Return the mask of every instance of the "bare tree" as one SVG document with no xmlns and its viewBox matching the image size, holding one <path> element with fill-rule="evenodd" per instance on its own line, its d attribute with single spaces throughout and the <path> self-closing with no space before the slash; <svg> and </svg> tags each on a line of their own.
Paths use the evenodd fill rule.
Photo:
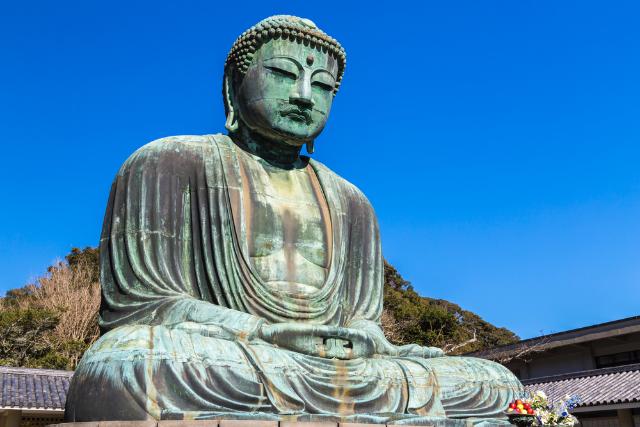
<svg viewBox="0 0 640 427">
<path fill-rule="evenodd" d="M 400 321 L 396 319 L 392 312 L 384 308 L 381 318 L 381 326 L 385 336 L 391 343 L 398 345 L 406 344 L 402 332 L 403 328 L 406 326 L 407 321 Z"/>
<path fill-rule="evenodd" d="M 480 357 L 492 360 L 502 364 L 506 364 L 515 360 L 520 360 L 524 362 L 528 362 L 533 354 L 545 351 L 550 340 L 545 336 L 541 336 L 541 337 L 531 340 L 522 341 L 510 346 L 500 347 L 485 351 L 477 355 Z"/>
<path fill-rule="evenodd" d="M 472 337 L 462 342 L 458 343 L 449 343 L 445 344 L 442 348 L 445 354 L 451 354 L 464 347 L 470 344 L 477 342 L 477 338 L 476 331 L 474 328 L 472 335 Z"/>
<path fill-rule="evenodd" d="M 54 266 L 50 267 L 48 273 L 37 279 L 35 283 L 29 286 L 31 293 L 31 298 L 23 300 L 21 304 L 57 311 L 60 315 L 58 324 L 46 338 L 51 340 L 51 345 L 59 348 L 60 353 L 69 359 L 72 369 L 76 366 L 85 349 L 99 337 L 99 330 L 97 321 L 100 299 L 100 283 L 93 280 L 95 273 L 88 264 L 83 262 L 76 264 L 72 267 L 64 262 L 59 262 Z"/>
</svg>

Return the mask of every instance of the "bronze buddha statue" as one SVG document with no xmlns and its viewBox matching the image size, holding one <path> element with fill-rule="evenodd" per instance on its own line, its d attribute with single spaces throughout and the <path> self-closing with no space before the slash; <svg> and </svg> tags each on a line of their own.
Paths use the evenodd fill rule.
<svg viewBox="0 0 640 427">
<path fill-rule="evenodd" d="M 122 166 L 112 186 L 100 243 L 102 296 L 100 319 L 103 335 L 86 353 L 74 375 L 67 402 L 67 421 L 169 419 L 353 420 L 374 423 L 425 425 L 440 422 L 504 424 L 503 411 L 523 386 L 505 367 L 486 360 L 445 356 L 440 349 L 415 345 L 396 346 L 387 341 L 378 323 L 382 312 L 383 264 L 377 219 L 370 204 L 362 192 L 322 164 L 299 153 L 305 144 L 310 152 L 327 119 L 345 68 L 345 54 L 340 44 L 308 20 L 290 16 L 275 16 L 265 19 L 241 35 L 232 48 L 225 66 L 223 95 L 226 109 L 228 135 L 178 136 L 153 141 L 136 151 Z"/>
</svg>

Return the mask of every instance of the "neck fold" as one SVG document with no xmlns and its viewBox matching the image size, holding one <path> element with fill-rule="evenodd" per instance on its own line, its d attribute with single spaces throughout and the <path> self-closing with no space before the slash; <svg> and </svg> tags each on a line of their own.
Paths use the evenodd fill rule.
<svg viewBox="0 0 640 427">
<path fill-rule="evenodd" d="M 244 150 L 263 159 L 273 165 L 281 168 L 290 169 L 304 166 L 300 154 L 302 146 L 296 146 L 290 145 L 283 141 L 275 141 L 264 137 L 242 126 L 237 131 L 229 134 L 234 143 Z"/>
</svg>

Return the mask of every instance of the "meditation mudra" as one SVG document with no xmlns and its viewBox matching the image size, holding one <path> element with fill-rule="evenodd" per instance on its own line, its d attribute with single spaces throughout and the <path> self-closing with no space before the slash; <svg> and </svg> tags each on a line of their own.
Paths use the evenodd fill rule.
<svg viewBox="0 0 640 427">
<path fill-rule="evenodd" d="M 103 334 L 82 358 L 69 389 L 66 421 L 218 419 L 355 421 L 374 423 L 432 425 L 434 420 L 471 419 L 457 423 L 502 423 L 502 412 L 523 387 L 507 369 L 490 361 L 463 357 L 447 357 L 437 348 L 415 345 L 395 346 L 386 339 L 380 327 L 383 291 L 383 262 L 377 221 L 370 203 L 358 189 L 320 163 L 300 154 L 305 144 L 309 153 L 325 124 L 345 69 L 345 53 L 340 44 L 305 19 L 289 16 L 268 17 L 241 35 L 233 46 L 225 64 L 223 90 L 228 134 L 166 137 L 141 147 L 123 164 L 112 186 L 100 243 L 102 299 L 100 322 Z"/>
</svg>

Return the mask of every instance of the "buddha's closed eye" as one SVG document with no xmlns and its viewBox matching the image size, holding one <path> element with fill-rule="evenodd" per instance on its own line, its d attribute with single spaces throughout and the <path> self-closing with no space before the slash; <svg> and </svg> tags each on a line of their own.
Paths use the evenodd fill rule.
<svg viewBox="0 0 640 427">
<path fill-rule="evenodd" d="M 314 81 L 310 84 L 313 86 L 318 88 L 329 92 L 333 90 L 333 86 L 329 84 L 319 81 Z"/>
<path fill-rule="evenodd" d="M 265 68 L 271 72 L 277 75 L 288 78 L 294 80 L 298 78 L 298 76 L 294 73 L 288 70 L 275 66 L 269 65 L 265 65 Z"/>
</svg>

